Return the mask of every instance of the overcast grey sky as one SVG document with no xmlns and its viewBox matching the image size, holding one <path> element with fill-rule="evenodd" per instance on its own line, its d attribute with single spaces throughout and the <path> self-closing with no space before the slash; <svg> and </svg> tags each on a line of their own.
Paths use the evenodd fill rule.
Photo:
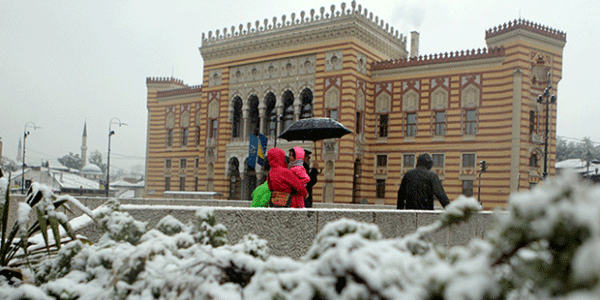
<svg viewBox="0 0 600 300">
<path fill-rule="evenodd" d="M 111 168 L 129 171 L 131 166 L 144 164 L 147 118 L 145 77 L 175 77 L 190 85 L 201 84 L 203 63 L 199 50 L 201 33 L 275 17 L 319 9 L 322 5 L 328 9 L 333 4 L 339 7 L 341 1 L 273 1 L 255 0 L 191 1 L 0 1 L 0 136 L 3 142 L 3 155 L 15 161 L 18 143 L 27 122 L 33 122 L 43 129 L 33 130 L 27 140 L 27 163 L 38 164 L 43 159 L 55 159 L 71 152 L 80 153 L 83 125 L 87 120 L 88 152 L 99 150 L 106 162 L 109 120 L 115 116 L 129 125 L 124 127 L 113 126 L 116 132 L 111 141 Z M 485 30 L 520 17 L 566 32 L 567 40 L 563 55 L 563 77 L 558 86 L 558 135 L 578 139 L 588 137 L 600 143 L 600 110 L 598 106 L 600 96 L 595 90 L 600 61 L 597 53 L 600 48 L 600 1 L 411 1 L 356 1 L 405 35 L 414 30 L 420 31 L 420 54 L 428 54 L 485 47 Z"/>
</svg>

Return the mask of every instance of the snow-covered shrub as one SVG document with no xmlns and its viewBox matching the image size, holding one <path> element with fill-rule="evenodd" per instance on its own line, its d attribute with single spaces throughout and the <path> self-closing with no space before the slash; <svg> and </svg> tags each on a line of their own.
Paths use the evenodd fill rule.
<svg viewBox="0 0 600 300">
<path fill-rule="evenodd" d="M 381 239 L 381 234 L 378 227 L 375 224 L 359 223 L 352 220 L 342 219 L 338 221 L 326 224 L 322 230 L 317 235 L 313 244 L 304 257 L 306 259 L 316 259 L 329 249 L 338 246 L 341 238 L 347 235 L 352 234 L 352 235 L 365 240 L 375 241 Z"/>
<path fill-rule="evenodd" d="M 24 263 L 36 263 L 35 259 L 28 257 L 31 253 L 38 254 L 44 248 L 48 253 L 55 248 L 59 250 L 63 243 L 70 241 L 61 238 L 61 227 L 71 240 L 76 240 L 66 215 L 56 209 L 64 206 L 68 208 L 67 203 L 74 199 L 67 197 L 56 197 L 49 187 L 35 182 L 31 184 L 24 201 L 15 204 L 18 206 L 16 220 L 9 231 L 8 216 L 10 203 L 9 182 L 7 178 L 1 177 L 0 182 L 0 230 L 2 234 L 0 241 L 0 266 L 9 266 L 14 258 L 27 258 Z M 39 241 L 34 242 L 29 238 L 36 233 L 41 233 L 43 244 Z M 31 211 L 35 211 L 35 217 L 31 218 Z M 51 236 L 47 233 L 51 231 Z"/>
<path fill-rule="evenodd" d="M 223 225 L 217 223 L 213 208 L 203 207 L 196 212 L 193 220 L 192 221 L 193 227 L 192 234 L 197 242 L 215 247 L 217 247 L 228 243 L 226 238 L 227 230 Z"/>
<path fill-rule="evenodd" d="M 83 249 L 83 245 L 81 241 L 75 241 L 64 246 L 58 253 L 56 257 L 52 260 L 45 260 L 40 263 L 37 270 L 36 274 L 36 283 L 43 283 L 48 282 L 57 278 L 62 277 L 69 273 L 72 269 L 73 257 L 77 254 Z"/>
<path fill-rule="evenodd" d="M 134 245 L 138 243 L 141 237 L 147 230 L 148 223 L 137 221 L 127 213 L 120 211 L 120 204 L 115 198 L 111 198 L 106 205 L 102 206 L 94 212 L 94 219 L 97 221 L 99 229 L 105 234 L 102 238 L 108 238 L 114 241 L 126 241 Z"/>
<path fill-rule="evenodd" d="M 181 232 L 183 230 L 184 224 L 175 218 L 169 215 L 168 215 L 161 219 L 156 226 L 156 229 L 166 235 L 171 236 Z"/>
<path fill-rule="evenodd" d="M 434 223 L 406 236 L 394 239 L 382 239 L 377 226 L 341 219 L 323 228 L 302 260 L 269 256 L 266 242 L 250 235 L 234 246 L 227 244 L 224 227 L 216 222 L 213 210 L 201 209 L 188 225 L 165 217 L 156 228 L 144 232 L 135 244 L 123 239 L 112 240 L 108 235 L 95 245 L 79 243 L 61 249 L 57 257 L 44 263 L 37 277 L 43 279 L 35 286 L 25 284 L 15 287 L 0 284 L 0 298 L 23 299 L 302 299 L 386 299 L 518 300 L 549 299 L 559 300 L 600 299 L 600 187 L 580 183 L 573 177 L 566 176 L 546 181 L 541 187 L 511 197 L 506 211 L 497 214 L 498 220 L 484 239 L 473 239 L 467 245 L 448 248 L 430 242 L 433 233 L 465 220 L 481 208 L 473 198 L 460 198 L 452 202 Z M 112 209 L 97 215 L 103 218 L 124 218 Z M 128 223 L 105 220 L 105 224 L 124 224 Z"/>
<path fill-rule="evenodd" d="M 232 252 L 242 252 L 251 255 L 251 256 L 265 260 L 269 257 L 269 249 L 268 244 L 266 240 L 260 239 L 254 234 L 250 234 L 243 236 L 237 244 L 233 245 L 226 245 L 225 247 L 229 248 Z"/>
<path fill-rule="evenodd" d="M 267 242 L 252 235 L 245 236 L 239 244 L 227 245 L 225 226 L 217 223 L 212 209 L 200 209 L 188 225 L 169 216 L 165 217 L 153 228 L 146 230 L 146 223 L 137 223 L 125 212 L 119 210 L 119 203 L 112 199 L 107 205 L 97 209 L 92 213 L 106 233 L 95 245 L 77 242 L 62 248 L 56 257 L 44 261 L 36 271 L 37 286 L 44 294 L 57 299 L 240 299 L 242 288 L 247 285 L 257 270 L 268 256 Z M 24 284 L 14 290 L 18 291 L 34 288 Z"/>
</svg>

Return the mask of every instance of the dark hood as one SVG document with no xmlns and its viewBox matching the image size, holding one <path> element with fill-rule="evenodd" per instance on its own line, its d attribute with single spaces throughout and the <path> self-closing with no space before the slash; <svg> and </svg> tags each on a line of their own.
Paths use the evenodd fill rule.
<svg viewBox="0 0 600 300">
<path fill-rule="evenodd" d="M 430 155 L 428 154 L 420 154 L 417 160 L 416 166 L 419 167 L 423 167 L 429 170 L 431 169 L 433 165 L 433 161 Z"/>
<path fill-rule="evenodd" d="M 268 151 L 267 156 L 270 168 L 280 167 L 287 168 L 287 164 L 285 163 L 286 155 L 284 151 L 282 149 L 278 148 L 273 148 Z"/>
</svg>

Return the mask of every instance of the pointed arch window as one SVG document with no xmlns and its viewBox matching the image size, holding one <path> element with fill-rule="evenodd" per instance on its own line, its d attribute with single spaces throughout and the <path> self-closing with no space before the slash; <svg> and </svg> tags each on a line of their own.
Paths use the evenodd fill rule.
<svg viewBox="0 0 600 300">
<path fill-rule="evenodd" d="M 532 153 L 529 159 L 529 166 L 533 168 L 537 168 L 539 166 L 538 157 L 536 153 Z"/>
<path fill-rule="evenodd" d="M 294 121 L 294 108 L 293 104 L 294 100 L 294 96 L 292 92 L 288 90 L 283 94 L 283 102 L 284 106 L 283 115 L 283 125 L 281 129 L 282 130 L 284 130 L 290 126 Z"/>
<path fill-rule="evenodd" d="M 232 131 L 232 138 L 236 138 L 240 137 L 241 133 L 242 123 L 242 108 L 243 104 L 241 98 L 237 97 L 236 97 L 233 102 L 233 110 Z"/>
<path fill-rule="evenodd" d="M 259 103 L 258 98 L 256 95 L 251 95 L 248 101 L 249 110 L 248 117 L 249 118 L 248 123 L 248 133 L 246 134 L 246 138 L 249 134 L 257 134 L 259 130 L 260 122 L 260 118 L 258 106 Z"/>
<path fill-rule="evenodd" d="M 266 109 L 265 114 L 266 112 L 266 117 L 265 128 L 262 129 L 264 133 L 270 136 L 275 136 L 276 132 L 276 123 L 277 111 L 275 108 L 276 103 L 276 99 L 274 94 L 270 92 L 265 97 Z"/>
<path fill-rule="evenodd" d="M 302 105 L 302 109 L 300 117 L 300 119 L 310 118 L 314 116 L 314 112 L 312 103 L 313 101 L 313 95 L 311 90 L 307 88 L 305 88 L 301 93 Z"/>
</svg>

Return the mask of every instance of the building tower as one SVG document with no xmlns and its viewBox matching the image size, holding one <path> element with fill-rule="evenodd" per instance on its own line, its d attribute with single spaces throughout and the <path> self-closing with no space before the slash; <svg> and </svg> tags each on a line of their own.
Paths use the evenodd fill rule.
<svg viewBox="0 0 600 300">
<path fill-rule="evenodd" d="M 87 160 L 87 128 L 86 123 L 88 122 L 85 122 L 82 136 L 81 156 L 82 162 L 82 168 L 85 167 Z"/>
</svg>

